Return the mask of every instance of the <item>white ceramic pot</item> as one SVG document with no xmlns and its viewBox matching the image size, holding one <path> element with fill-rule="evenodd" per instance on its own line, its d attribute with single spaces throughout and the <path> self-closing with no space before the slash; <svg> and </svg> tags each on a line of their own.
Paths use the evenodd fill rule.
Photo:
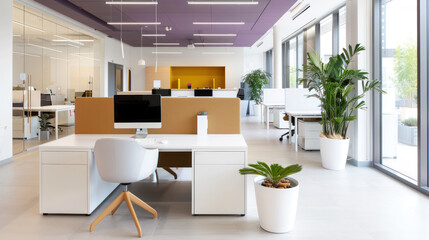
<svg viewBox="0 0 429 240">
<path fill-rule="evenodd" d="M 349 146 L 350 139 L 332 139 L 320 137 L 320 150 L 322 162 L 323 167 L 327 169 L 334 170 L 341 170 L 345 168 Z"/>
<path fill-rule="evenodd" d="M 291 182 L 292 188 L 284 189 L 269 188 L 261 185 L 262 182 L 265 178 L 261 176 L 257 176 L 254 181 L 256 198 L 260 225 L 264 230 L 275 233 L 285 233 L 290 231 L 293 229 L 295 222 L 297 208 L 299 191 L 299 186 L 298 181 L 292 178 L 288 178 Z"/>
<path fill-rule="evenodd" d="M 48 131 L 40 131 L 40 140 L 49 140 L 50 132 Z"/>
<path fill-rule="evenodd" d="M 260 104 L 255 104 L 253 105 L 254 111 L 254 115 L 258 117 L 261 116 L 262 112 L 261 114 L 262 110 L 262 105 Z"/>
</svg>

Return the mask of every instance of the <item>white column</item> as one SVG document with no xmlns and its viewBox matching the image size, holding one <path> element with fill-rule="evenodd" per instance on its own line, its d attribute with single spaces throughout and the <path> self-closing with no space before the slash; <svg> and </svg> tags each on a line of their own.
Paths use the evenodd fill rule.
<svg viewBox="0 0 429 240">
<path fill-rule="evenodd" d="M 3 0 L 1 4 L 0 13 L 0 22 L 2 23 L 0 26 L 0 49 L 1 53 L 0 58 L 0 66 L 2 66 L 1 74 L 2 74 L 0 93 L 1 98 L 0 105 L 0 113 L 1 111 L 0 120 L 0 162 L 11 160 L 13 155 L 12 148 L 12 87 L 12 61 L 13 34 L 12 27 L 12 15 L 13 7 L 12 9 L 13 0 Z"/>
<path fill-rule="evenodd" d="M 347 32 L 346 41 L 353 46 L 358 43 L 364 46 L 367 49 L 357 57 L 352 67 L 360 69 L 369 72 L 369 76 L 371 76 L 372 51 L 372 0 L 346 0 L 347 12 Z M 371 165 L 372 156 L 371 158 L 372 133 L 371 114 L 372 104 L 370 95 L 368 94 L 364 99 L 369 110 L 358 110 L 356 115 L 358 119 L 351 124 L 348 131 L 348 135 L 351 140 L 349 156 L 353 158 L 353 163 L 359 166 L 367 166 Z M 356 94 L 360 94 L 362 90 L 359 83 L 356 90 Z"/>
<path fill-rule="evenodd" d="M 273 64 L 274 70 L 273 72 L 274 88 L 282 88 L 282 41 L 280 31 L 280 27 L 276 25 L 273 28 Z"/>
</svg>

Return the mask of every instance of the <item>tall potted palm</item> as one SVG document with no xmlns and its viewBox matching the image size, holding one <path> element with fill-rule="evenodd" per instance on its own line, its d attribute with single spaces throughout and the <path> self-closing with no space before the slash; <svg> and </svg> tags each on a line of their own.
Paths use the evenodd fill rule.
<svg viewBox="0 0 429 240">
<path fill-rule="evenodd" d="M 323 167 L 333 170 L 340 170 L 345 168 L 350 139 L 347 136 L 347 132 L 350 122 L 357 119 L 355 113 L 359 109 L 366 109 L 364 98 L 366 93 L 372 90 L 382 92 L 379 81 L 372 80 L 368 80 L 368 73 L 358 69 L 349 69 L 350 65 L 357 54 L 366 49 L 358 43 L 354 48 L 350 44 L 347 49 L 343 49 L 343 53 L 337 55 L 330 58 L 328 63 L 324 64 L 318 56 L 314 53 L 308 53 L 308 63 L 304 68 L 304 77 L 299 81 L 307 83 L 310 91 L 315 90 L 317 92 L 309 97 L 317 97 L 321 101 L 322 129 L 320 136 L 320 149 Z M 362 89 L 357 95 L 354 91 L 359 81 Z"/>
<path fill-rule="evenodd" d="M 250 100 L 252 100 L 255 102 L 254 109 L 255 115 L 258 116 L 261 114 L 261 108 L 262 96 L 263 92 L 262 90 L 269 82 L 269 80 L 271 76 L 271 74 L 265 71 L 258 69 L 257 69 L 243 76 L 242 80 L 243 82 L 248 84 L 250 89 L 249 93 L 250 97 Z"/>
</svg>

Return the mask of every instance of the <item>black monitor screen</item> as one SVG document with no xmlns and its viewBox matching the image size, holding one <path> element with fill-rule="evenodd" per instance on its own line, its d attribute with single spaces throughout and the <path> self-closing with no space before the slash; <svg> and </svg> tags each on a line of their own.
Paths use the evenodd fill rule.
<svg viewBox="0 0 429 240">
<path fill-rule="evenodd" d="M 161 122 L 161 95 L 114 95 L 114 123 L 156 123 Z"/>
<path fill-rule="evenodd" d="M 195 89 L 194 92 L 194 96 L 213 96 L 213 92 L 212 89 Z"/>
<path fill-rule="evenodd" d="M 171 89 L 152 89 L 152 94 L 158 94 L 162 96 L 171 96 Z"/>
</svg>

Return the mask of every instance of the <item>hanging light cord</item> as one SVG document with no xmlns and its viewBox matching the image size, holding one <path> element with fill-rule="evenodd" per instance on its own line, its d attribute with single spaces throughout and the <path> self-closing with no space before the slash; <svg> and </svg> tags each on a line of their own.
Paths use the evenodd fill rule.
<svg viewBox="0 0 429 240">
<path fill-rule="evenodd" d="M 158 37 L 157 24 L 155 25 L 156 41 L 156 50 L 155 48 L 156 53 L 156 57 L 155 72 L 157 72 L 158 64 Z M 155 24 L 158 20 L 157 15 L 157 5 L 155 5 Z"/>
</svg>

